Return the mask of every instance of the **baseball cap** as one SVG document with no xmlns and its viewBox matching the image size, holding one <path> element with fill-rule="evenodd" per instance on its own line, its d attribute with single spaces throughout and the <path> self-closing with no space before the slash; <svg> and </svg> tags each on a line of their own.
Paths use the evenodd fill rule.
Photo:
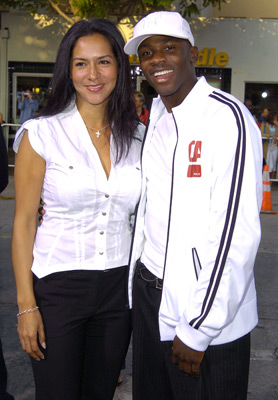
<svg viewBox="0 0 278 400">
<path fill-rule="evenodd" d="M 145 18 L 144 16 L 134 27 L 133 36 L 126 44 L 124 48 L 125 53 L 130 55 L 137 54 L 138 56 L 138 48 L 141 43 L 147 38 L 154 35 L 163 35 L 177 38 L 186 39 L 194 46 L 194 38 L 191 31 L 189 23 L 177 12 L 159 11 L 148 14 Z"/>
</svg>

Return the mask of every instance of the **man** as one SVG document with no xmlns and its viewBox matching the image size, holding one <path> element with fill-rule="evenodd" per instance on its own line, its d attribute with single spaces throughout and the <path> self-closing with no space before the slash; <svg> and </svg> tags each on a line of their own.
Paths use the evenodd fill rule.
<svg viewBox="0 0 278 400">
<path fill-rule="evenodd" d="M 18 100 L 18 107 L 20 111 L 20 124 L 22 124 L 26 121 L 34 117 L 36 112 L 39 108 L 39 104 L 38 100 L 34 97 L 33 93 L 29 89 L 21 93 L 21 95 Z"/>
<path fill-rule="evenodd" d="M 261 234 L 259 216 L 262 193 L 262 161 L 260 133 L 249 111 L 234 97 L 208 85 L 204 77 L 197 80 L 194 67 L 198 54 L 189 25 L 177 12 L 155 12 L 145 17 L 135 26 L 133 36 L 125 46 L 125 53 L 139 55 L 140 65 L 147 80 L 159 95 L 153 102 L 150 114 L 149 126 L 144 141 L 142 155 L 142 193 L 137 213 L 130 262 L 129 294 L 133 304 L 133 400 L 241 400 L 246 399 L 250 353 L 250 332 L 257 323 L 256 297 L 253 268 Z M 133 283 L 133 300 L 130 294 Z"/>
<path fill-rule="evenodd" d="M 251 100 L 247 98 L 246 98 L 244 102 L 244 104 L 250 112 L 255 120 L 256 122 L 257 120 L 257 119 L 253 111 L 253 105 L 252 100 Z"/>
</svg>

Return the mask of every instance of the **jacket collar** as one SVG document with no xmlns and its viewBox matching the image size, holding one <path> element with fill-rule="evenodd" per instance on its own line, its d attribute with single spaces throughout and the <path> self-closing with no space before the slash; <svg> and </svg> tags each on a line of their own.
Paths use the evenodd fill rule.
<svg viewBox="0 0 278 400">
<path fill-rule="evenodd" d="M 190 104 L 195 104 L 197 98 L 199 103 L 202 99 L 206 99 L 215 89 L 215 88 L 208 84 L 204 76 L 201 77 L 197 78 L 197 82 L 193 88 L 180 105 L 177 106 L 172 109 L 173 113 L 179 112 L 180 108 L 184 109 L 184 106 L 190 107 Z M 158 97 L 154 98 L 152 104 L 151 111 L 150 120 L 154 119 L 153 120 L 157 121 L 165 111 L 165 107 L 159 94 Z"/>
</svg>

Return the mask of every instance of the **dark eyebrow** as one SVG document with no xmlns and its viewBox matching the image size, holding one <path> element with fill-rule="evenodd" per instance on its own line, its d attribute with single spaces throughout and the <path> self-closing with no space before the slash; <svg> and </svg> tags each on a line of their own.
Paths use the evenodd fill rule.
<svg viewBox="0 0 278 400">
<path fill-rule="evenodd" d="M 84 58 L 79 57 L 75 57 L 74 59 L 73 57 L 73 61 L 79 60 L 82 61 L 86 61 L 86 59 Z"/>
<path fill-rule="evenodd" d="M 89 59 L 81 57 L 76 57 L 72 59 L 74 60 L 73 61 L 79 60 L 80 61 L 86 61 Z M 105 55 L 98 57 L 98 61 L 99 60 L 106 58 L 107 58 L 107 57 L 112 59 L 112 56 L 110 55 Z"/>
</svg>

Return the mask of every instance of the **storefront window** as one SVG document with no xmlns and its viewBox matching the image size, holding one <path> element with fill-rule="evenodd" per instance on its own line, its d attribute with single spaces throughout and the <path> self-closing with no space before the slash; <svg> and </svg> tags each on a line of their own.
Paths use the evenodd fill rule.
<svg viewBox="0 0 278 400">
<path fill-rule="evenodd" d="M 54 65 L 53 63 L 40 63 L 18 62 L 10 62 L 9 65 L 9 122 L 18 123 L 19 119 L 19 111 L 17 105 L 17 100 L 21 93 L 28 89 L 32 91 L 33 95 L 39 100 L 39 109 L 43 107 L 46 97 Z"/>
<path fill-rule="evenodd" d="M 273 114 L 278 113 L 278 83 L 267 83 L 249 82 L 245 84 L 245 99 L 251 100 L 252 104 L 253 112 L 257 119 L 258 119 L 265 108 L 268 108 Z"/>
</svg>

